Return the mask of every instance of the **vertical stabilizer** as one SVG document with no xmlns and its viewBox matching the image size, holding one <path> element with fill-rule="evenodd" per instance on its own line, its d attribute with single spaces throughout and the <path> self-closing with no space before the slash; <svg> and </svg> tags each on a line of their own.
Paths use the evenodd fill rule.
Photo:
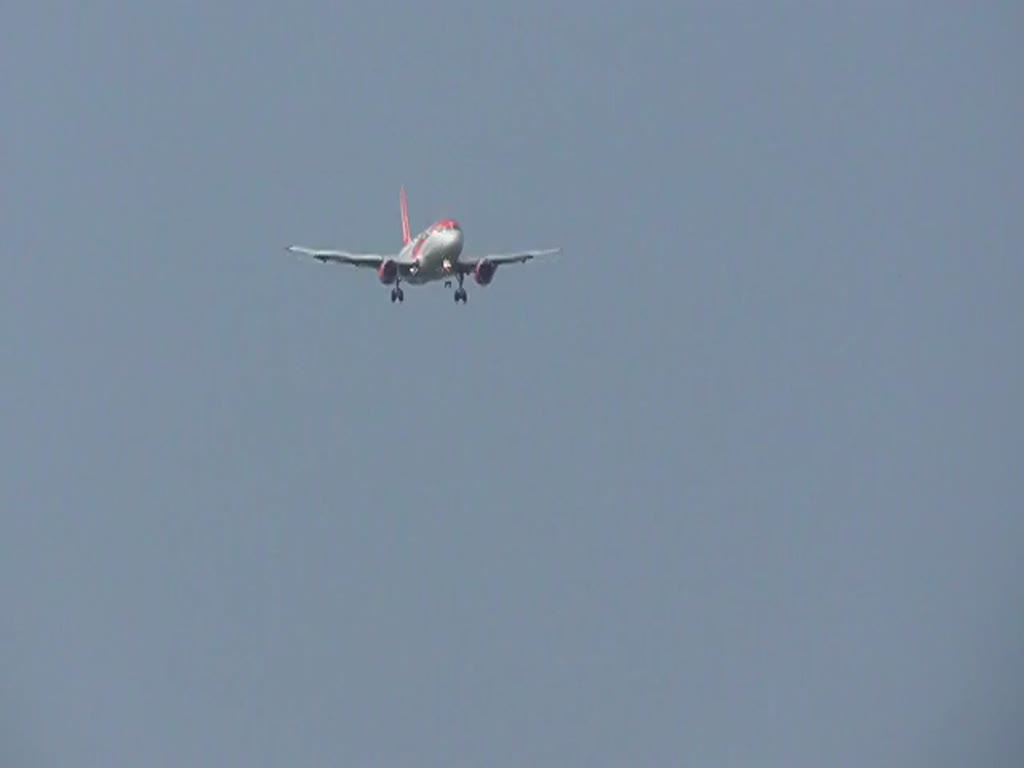
<svg viewBox="0 0 1024 768">
<path fill-rule="evenodd" d="M 400 192 L 401 214 L 403 246 L 408 244 L 411 239 L 406 194 L 403 186 Z"/>
</svg>

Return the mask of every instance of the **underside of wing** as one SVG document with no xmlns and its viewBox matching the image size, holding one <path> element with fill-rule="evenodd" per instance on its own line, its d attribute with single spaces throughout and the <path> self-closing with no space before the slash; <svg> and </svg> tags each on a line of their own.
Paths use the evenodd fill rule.
<svg viewBox="0 0 1024 768">
<path fill-rule="evenodd" d="M 470 271 L 476 268 L 481 263 L 488 263 L 496 267 L 503 264 L 524 263 L 532 259 L 560 253 L 560 248 L 539 250 L 530 250 L 508 253 L 487 255 L 460 259 L 460 265 L 464 271 Z"/>
<path fill-rule="evenodd" d="M 360 267 L 367 267 L 378 268 L 385 260 L 397 258 L 395 256 L 369 253 L 359 253 L 337 250 L 316 249 L 293 245 L 286 248 L 290 252 L 308 256 L 324 263 L 330 262 L 353 265 Z"/>
</svg>

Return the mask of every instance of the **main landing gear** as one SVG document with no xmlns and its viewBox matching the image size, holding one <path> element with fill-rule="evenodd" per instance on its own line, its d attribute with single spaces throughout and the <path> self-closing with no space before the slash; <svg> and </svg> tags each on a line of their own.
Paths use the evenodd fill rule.
<svg viewBox="0 0 1024 768">
<path fill-rule="evenodd" d="M 404 302 L 404 292 L 397 283 L 396 285 L 391 291 L 391 300 L 393 304 L 396 301 L 400 302 Z"/>
<path fill-rule="evenodd" d="M 462 282 L 466 279 L 466 275 L 461 272 L 455 276 L 459 283 L 459 287 L 455 291 L 455 303 L 457 304 L 461 301 L 464 305 L 469 299 L 469 294 L 466 293 L 466 289 L 462 287 Z M 448 281 L 443 285 L 448 286 L 452 286 L 452 281 Z"/>
<path fill-rule="evenodd" d="M 465 304 L 468 299 L 468 294 L 463 286 L 464 274 L 460 272 L 457 277 L 459 286 L 454 293 L 454 299 L 455 303 L 459 303 L 460 301 Z M 450 281 L 448 283 L 450 286 Z"/>
</svg>

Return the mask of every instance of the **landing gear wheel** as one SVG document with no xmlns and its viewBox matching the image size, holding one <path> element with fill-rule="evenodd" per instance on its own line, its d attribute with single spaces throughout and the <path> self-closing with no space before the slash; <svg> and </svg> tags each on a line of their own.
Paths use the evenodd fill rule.
<svg viewBox="0 0 1024 768">
<path fill-rule="evenodd" d="M 397 293 L 396 289 L 392 288 L 390 296 L 392 304 L 393 303 L 397 300 Z"/>
<path fill-rule="evenodd" d="M 403 289 L 399 288 L 395 290 L 397 290 L 397 296 L 398 300 L 400 303 L 404 302 L 404 293 Z"/>
</svg>

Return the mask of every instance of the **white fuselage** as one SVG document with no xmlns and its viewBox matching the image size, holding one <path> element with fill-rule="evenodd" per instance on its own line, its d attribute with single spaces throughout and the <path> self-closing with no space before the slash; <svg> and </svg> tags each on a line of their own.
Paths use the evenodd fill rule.
<svg viewBox="0 0 1024 768">
<path fill-rule="evenodd" d="M 412 239 L 401 251 L 399 261 L 403 266 L 403 280 L 416 285 L 438 280 L 452 279 L 456 274 L 456 265 L 461 254 L 463 245 L 463 233 L 458 224 L 450 219 L 435 224 Z"/>
</svg>

